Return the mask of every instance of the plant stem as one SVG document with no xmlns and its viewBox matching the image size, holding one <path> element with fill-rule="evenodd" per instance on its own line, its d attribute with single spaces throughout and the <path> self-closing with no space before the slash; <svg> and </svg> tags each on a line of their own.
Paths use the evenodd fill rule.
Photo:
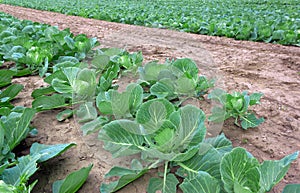
<svg viewBox="0 0 300 193">
<path fill-rule="evenodd" d="M 17 162 L 16 161 L 8 164 L 8 168 L 11 167 L 15 166 L 16 164 L 17 166 Z"/>
<path fill-rule="evenodd" d="M 190 172 L 192 172 L 196 174 L 199 172 L 195 170 L 193 170 L 190 168 L 181 163 L 177 163 L 179 166 L 186 170 Z"/>
<path fill-rule="evenodd" d="M 163 184 L 162 193 L 163 193 L 167 192 L 165 191 L 166 185 L 167 176 L 168 164 L 170 162 L 166 161 L 165 163 L 164 174 Z"/>
<path fill-rule="evenodd" d="M 157 164 L 162 161 L 159 159 L 157 160 L 148 167 L 148 169 L 150 169 L 157 168 Z"/>
</svg>

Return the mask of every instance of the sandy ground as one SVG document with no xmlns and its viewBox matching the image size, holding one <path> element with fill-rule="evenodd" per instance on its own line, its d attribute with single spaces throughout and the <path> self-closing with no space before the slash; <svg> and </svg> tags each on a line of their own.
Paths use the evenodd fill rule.
<svg viewBox="0 0 300 193">
<path fill-rule="evenodd" d="M 232 39 L 191 34 L 161 29 L 155 29 L 107 22 L 54 13 L 4 5 L 0 4 L 0 10 L 21 19 L 25 19 L 57 26 L 62 29 L 69 27 L 74 34 L 84 33 L 91 37 L 98 37 L 102 47 L 118 47 L 125 48 L 131 51 L 142 51 L 146 61 L 153 60 L 163 61 L 167 58 L 189 57 L 196 61 L 202 73 L 210 77 L 219 77 L 219 86 L 224 87 L 229 91 L 236 90 L 249 90 L 249 92 L 263 92 L 264 96 L 261 101 L 262 104 L 254 109 L 256 114 L 265 118 L 265 122 L 257 128 L 245 131 L 234 126 L 231 120 L 224 123 L 224 134 L 233 141 L 234 146 L 240 146 L 244 147 L 260 160 L 279 159 L 300 149 L 300 47 L 295 47 L 243 41 L 236 41 Z M 27 144 L 37 140 L 42 143 L 49 144 L 76 142 L 77 146 L 61 156 L 50 161 L 43 165 L 36 176 L 40 180 L 33 192 L 35 193 L 46 192 L 51 192 L 51 187 L 53 182 L 64 177 L 71 172 L 93 162 L 94 166 L 87 182 L 79 192 L 84 193 L 97 193 L 105 173 L 114 165 L 128 165 L 130 158 L 112 159 L 110 155 L 102 149 L 102 143 L 82 137 L 73 118 L 62 123 L 58 122 L 55 117 L 58 111 L 50 111 L 37 114 L 32 124 L 39 129 L 38 137 L 27 139 Z M 31 106 L 31 99 L 30 95 L 33 90 L 44 83 L 38 77 L 27 77 L 13 80 L 26 85 L 17 102 L 26 106 Z M 300 183 L 300 157 L 291 167 L 288 173 L 279 185 L 270 192 L 280 193 L 286 183 Z M 150 175 L 147 175 L 118 192 L 125 193 L 146 193 L 147 182 Z"/>
</svg>

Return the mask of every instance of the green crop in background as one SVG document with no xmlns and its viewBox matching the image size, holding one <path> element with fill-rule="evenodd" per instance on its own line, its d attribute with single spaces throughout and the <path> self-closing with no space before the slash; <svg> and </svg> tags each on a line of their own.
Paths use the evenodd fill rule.
<svg viewBox="0 0 300 193">
<path fill-rule="evenodd" d="M 98 19 L 122 23 L 153 27 L 174 29 L 187 32 L 218 36 L 224 36 L 241 40 L 263 41 L 288 45 L 293 45 L 300 46 L 300 0 L 287 0 L 283 1 L 277 0 L 189 0 L 175 0 L 171 1 L 167 0 L 139 0 L 74 0 L 64 0 L 60 1 L 50 0 L 30 0 L 26 1 L 22 0 L 3 0 L 4 3 L 44 10 L 59 12 L 66 14 Z"/>
</svg>

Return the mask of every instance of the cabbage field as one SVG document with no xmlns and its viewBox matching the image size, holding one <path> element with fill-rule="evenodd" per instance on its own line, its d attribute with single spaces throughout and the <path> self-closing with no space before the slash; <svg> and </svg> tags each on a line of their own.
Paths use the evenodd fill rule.
<svg viewBox="0 0 300 193">
<path fill-rule="evenodd" d="M 254 0 L 170 1 L 163 0 L 151 1 L 96 1 L 70 0 L 56 1 L 44 0 L 15 1 L 1 0 L 0 8 L 0 193 L 35 193 L 42 192 L 65 193 L 85 192 L 184 193 L 295 193 L 300 192 L 299 132 L 300 122 L 300 83 L 299 79 L 300 65 L 300 2 L 296 0 L 280 1 L 272 0 L 258 1 Z M 5 4 L 19 5 L 35 9 L 10 6 Z M 110 23 L 96 20 L 112 21 L 124 24 Z M 40 23 L 44 18 L 46 23 Z"/>
<path fill-rule="evenodd" d="M 2 0 L 3 3 L 27 7 L 31 8 L 58 12 L 69 15 L 74 15 L 88 18 L 92 18 L 114 22 L 146 26 L 148 27 L 165 28 L 200 34 L 219 36 L 223 36 L 240 40 L 246 40 L 270 42 L 279 44 L 300 46 L 300 0 L 287 0 L 283 1 L 277 0 L 189 0 L 178 1 L 160 0 L 100 0 L 102 1 L 94 0 L 65 0 L 61 1 L 47 0 L 30 0 L 26 1 L 22 0 Z"/>
</svg>

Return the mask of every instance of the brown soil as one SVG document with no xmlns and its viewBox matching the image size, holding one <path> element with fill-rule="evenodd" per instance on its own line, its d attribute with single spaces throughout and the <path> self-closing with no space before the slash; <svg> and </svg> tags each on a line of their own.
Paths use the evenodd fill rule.
<svg viewBox="0 0 300 193">
<path fill-rule="evenodd" d="M 16 17 L 58 26 L 62 29 L 69 27 L 74 34 L 84 33 L 91 37 L 97 37 L 101 43 L 103 47 L 118 47 L 125 48 L 131 51 L 142 51 L 146 61 L 155 60 L 163 61 L 167 58 L 189 57 L 196 61 L 205 75 L 221 78 L 219 83 L 229 91 L 235 90 L 264 93 L 261 104 L 253 110 L 261 117 L 265 117 L 265 122 L 257 128 L 245 131 L 234 126 L 232 121 L 225 122 L 224 128 L 225 135 L 233 141 L 234 146 L 241 146 L 245 148 L 261 161 L 271 159 L 279 159 L 288 154 L 300 150 L 300 48 L 296 47 L 243 41 L 237 41 L 232 39 L 191 34 L 161 29 L 156 29 L 113 23 L 43 11 L 5 5 L 0 5 L 0 11 L 6 12 Z M 28 140 L 49 144 L 76 142 L 78 146 L 68 151 L 58 158 L 53 159 L 42 166 L 36 177 L 40 180 L 33 192 L 51 192 L 51 186 L 54 181 L 63 178 L 70 172 L 92 163 L 94 167 L 87 182 L 79 192 L 86 193 L 94 193 L 99 192 L 99 187 L 104 178 L 104 174 L 114 165 L 128 166 L 130 158 L 112 159 L 110 155 L 102 149 L 102 144 L 94 140 L 88 140 L 81 136 L 73 119 L 68 120 L 62 123 L 58 122 L 55 117 L 58 111 L 50 111 L 37 114 L 32 124 L 39 129 L 38 136 Z M 25 85 L 24 91 L 17 102 L 26 106 L 31 106 L 31 99 L 30 94 L 33 89 L 43 84 L 42 80 L 36 77 L 27 77 L 14 80 Z M 273 193 L 279 193 L 287 183 L 300 183 L 300 158 L 292 164 L 288 173 L 279 185 L 274 188 Z M 118 192 L 141 193 L 146 192 L 147 182 L 150 175 L 147 175 Z"/>
</svg>

